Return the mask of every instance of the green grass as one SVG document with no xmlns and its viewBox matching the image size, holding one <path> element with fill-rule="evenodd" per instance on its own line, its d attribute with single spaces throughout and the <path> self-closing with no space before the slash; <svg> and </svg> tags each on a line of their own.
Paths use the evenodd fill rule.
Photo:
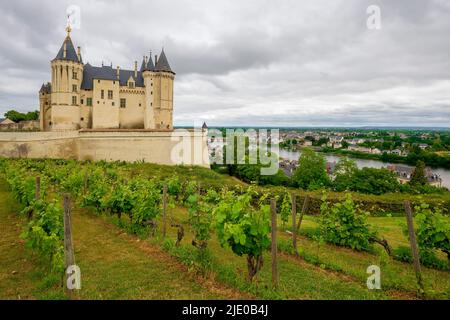
<svg viewBox="0 0 450 320">
<path fill-rule="evenodd" d="M 366 268 L 370 265 L 374 264 L 381 267 L 382 287 L 388 290 L 395 290 L 397 294 L 401 294 L 413 297 L 416 290 L 416 284 L 415 273 L 412 265 L 396 261 L 386 255 L 383 248 L 378 245 L 374 245 L 375 253 L 359 252 L 346 248 L 325 244 L 318 246 L 318 243 L 302 235 L 298 241 L 298 247 L 303 255 L 312 260 L 319 260 L 315 263 L 321 264 L 330 269 L 338 269 L 340 272 L 360 281 L 367 279 Z M 409 246 L 409 243 L 401 228 L 405 218 L 395 217 L 369 217 L 368 221 L 378 232 L 380 236 L 385 238 L 393 248 L 400 246 Z M 436 270 L 428 268 L 422 266 L 422 273 L 426 290 L 429 298 L 450 299 L 450 273 L 445 271 Z M 304 234 L 317 228 L 317 217 L 306 215 L 303 220 L 300 233 Z M 291 235 L 280 230 L 280 238 L 284 240 L 286 244 L 291 245 Z M 442 255 L 441 258 L 447 258 Z"/>
<path fill-rule="evenodd" d="M 214 287 L 204 286 L 195 277 L 188 274 L 184 267 L 159 249 L 135 237 L 127 235 L 115 226 L 101 218 L 76 210 L 73 220 L 75 256 L 82 273 L 82 289 L 79 295 L 80 299 L 220 299 L 236 297 L 236 292 L 214 290 Z"/>
<path fill-rule="evenodd" d="M 72 222 L 76 263 L 80 266 L 82 287 L 75 299 L 224 299 L 248 297 L 235 290 L 213 283 L 203 282 L 188 273 L 185 267 L 158 248 L 142 242 L 137 242 L 138 238 L 125 235 L 121 230 L 100 218 L 79 210 L 74 210 Z M 27 221 L 18 216 L 20 209 L 7 189 L 5 181 L 0 179 L 0 299 L 66 299 L 60 284 L 60 279 L 45 272 L 46 266 L 42 264 L 27 251 L 20 235 Z"/>
<path fill-rule="evenodd" d="M 77 209 L 74 205 L 73 225 L 76 261 L 80 265 L 82 274 L 82 289 L 78 297 L 82 299 L 209 299 L 246 298 L 251 297 L 273 299 L 415 299 L 416 283 L 412 266 L 386 258 L 379 249 L 375 253 L 359 252 L 330 245 L 321 245 L 303 236 L 299 239 L 301 259 L 289 254 L 281 254 L 279 261 L 280 281 L 278 290 L 271 290 L 270 254 L 265 254 L 265 264 L 255 283 L 249 284 L 246 280 L 246 259 L 233 254 L 230 249 L 220 247 L 214 234 L 208 246 L 212 256 L 212 272 L 205 280 L 191 270 L 193 248 L 191 244 L 192 235 L 188 227 L 180 249 L 165 252 L 161 249 L 163 243 L 159 236 L 145 240 L 126 234 L 114 224 L 115 218 L 94 215 L 93 211 Z M 1 190 L 0 197 L 0 213 L 2 232 L 10 232 L 4 243 L 0 241 L 0 254 L 7 256 L 6 262 L 0 262 L 1 277 L 0 298 L 5 291 L 8 298 L 17 298 L 17 291 L 29 292 L 24 298 L 61 298 L 52 281 L 39 279 L 39 266 L 29 259 L 23 266 L 28 268 L 29 274 L 20 272 L 14 281 L 19 281 L 12 293 L 11 270 L 19 265 L 20 259 L 27 259 L 28 255 L 23 249 L 23 244 L 18 241 L 20 230 L 13 231 L 11 225 L 21 226 L 24 222 L 5 208 L 17 206 L 5 188 L 4 181 L 0 181 Z M 161 179 L 177 174 L 182 181 L 189 180 L 201 181 L 203 187 L 221 187 L 225 185 L 243 185 L 233 178 L 202 168 L 173 167 L 144 164 L 129 165 L 117 169 L 131 175 L 140 174 Z M 409 244 L 401 230 L 402 217 L 370 217 L 369 222 L 395 247 Z M 423 275 L 428 297 L 448 299 L 450 290 L 450 273 L 423 268 Z M 373 264 L 381 266 L 382 278 L 382 291 L 368 290 L 366 286 L 366 268 Z M 171 217 L 187 225 L 187 213 L 185 208 L 178 207 L 170 210 Z M 317 217 L 306 215 L 301 230 L 311 230 L 317 227 Z M 290 236 L 280 229 L 279 236 L 283 247 L 289 247 Z M 173 228 L 168 228 L 168 238 L 175 239 L 177 231 Z M 12 241 L 20 243 L 13 251 L 5 245 Z M 41 292 L 38 297 L 34 292 Z"/>
<path fill-rule="evenodd" d="M 383 299 L 394 298 L 381 291 L 368 290 L 366 286 L 366 278 L 362 280 L 349 278 L 342 274 L 331 272 L 288 256 L 279 256 L 279 269 L 280 283 L 277 291 L 271 290 L 271 262 L 269 253 L 264 255 L 264 266 L 260 273 L 256 284 L 250 285 L 246 282 L 246 259 L 233 254 L 230 249 L 221 248 L 214 234 L 208 245 L 214 257 L 214 277 L 223 282 L 254 294 L 259 298 L 268 299 Z M 170 211 L 171 217 L 183 223 L 187 223 L 187 213 L 185 208 L 176 208 Z M 186 246 L 190 246 L 192 235 L 188 230 L 182 244 Z M 177 237 L 175 228 L 169 228 L 168 237 L 173 238 Z"/>
<path fill-rule="evenodd" d="M 0 276 L 0 299 L 64 299 L 65 297 L 59 286 L 60 281 L 47 273 L 48 266 L 31 254 L 25 247 L 24 241 L 20 239 L 20 235 L 24 229 L 27 220 L 19 216 L 20 208 L 12 197 L 4 180 L 0 180 Z"/>
</svg>

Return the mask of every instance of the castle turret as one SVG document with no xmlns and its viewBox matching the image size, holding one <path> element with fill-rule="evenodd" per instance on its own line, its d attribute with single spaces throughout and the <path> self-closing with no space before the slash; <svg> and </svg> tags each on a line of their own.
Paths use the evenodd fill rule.
<svg viewBox="0 0 450 320">
<path fill-rule="evenodd" d="M 155 73 L 154 72 L 154 66 L 150 51 L 150 55 L 146 64 L 142 71 L 142 75 L 144 80 L 145 92 L 145 98 L 144 121 L 144 129 L 155 129 L 154 108 L 154 97 L 153 93 Z"/>
<path fill-rule="evenodd" d="M 52 130 L 69 130 L 78 129 L 80 125 L 80 90 L 83 74 L 83 65 L 80 48 L 76 51 L 70 36 L 71 29 L 69 25 L 66 29 L 67 35 L 58 53 L 51 63 L 52 74 L 51 101 L 52 105 L 51 120 L 49 124 Z"/>
</svg>

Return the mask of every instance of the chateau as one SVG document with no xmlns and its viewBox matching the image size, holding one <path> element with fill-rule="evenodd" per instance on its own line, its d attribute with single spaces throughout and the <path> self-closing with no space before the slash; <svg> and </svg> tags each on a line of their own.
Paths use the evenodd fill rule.
<svg viewBox="0 0 450 320">
<path fill-rule="evenodd" d="M 118 67 L 106 66 L 97 67 L 83 62 L 80 48 L 75 49 L 70 36 L 71 30 L 70 25 L 67 29 L 67 35 L 57 55 L 51 62 L 51 82 L 43 85 L 39 92 L 40 104 L 40 131 L 28 132 L 0 132 L 0 157 L 21 158 L 42 158 L 87 160 L 94 161 L 140 161 L 168 165 L 196 165 L 209 167 L 209 156 L 207 144 L 207 131 L 199 129 L 173 129 L 173 86 L 175 74 L 172 70 L 163 49 L 158 58 L 144 57 L 140 69 L 135 61 L 133 70 L 125 70 Z"/>
<path fill-rule="evenodd" d="M 51 83 L 43 84 L 39 92 L 40 102 L 40 125 L 41 131 L 67 131 L 83 129 L 146 129 L 160 131 L 168 131 L 173 130 L 173 84 L 175 75 L 168 62 L 164 50 L 153 61 L 151 56 L 145 56 L 139 69 L 136 60 L 134 64 L 134 70 L 126 70 L 119 67 L 105 66 L 98 67 L 83 63 L 80 46 L 76 51 L 70 36 L 71 29 L 69 25 L 66 30 L 67 35 L 57 55 L 51 62 Z"/>
</svg>

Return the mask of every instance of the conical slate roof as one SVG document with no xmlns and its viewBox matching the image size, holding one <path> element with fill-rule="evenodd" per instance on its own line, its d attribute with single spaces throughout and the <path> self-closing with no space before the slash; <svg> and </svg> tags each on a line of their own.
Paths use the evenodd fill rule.
<svg viewBox="0 0 450 320">
<path fill-rule="evenodd" d="M 155 71 L 159 71 L 168 72 L 175 74 L 171 69 L 165 54 L 164 50 L 162 50 L 162 51 L 157 62 L 155 67 Z"/>
<path fill-rule="evenodd" d="M 73 61 L 82 63 L 82 60 L 78 61 L 78 56 L 71 39 L 70 36 L 67 36 L 64 41 L 57 55 L 54 60 L 64 60 Z M 64 57 L 64 44 L 66 44 L 66 57 Z"/>
<path fill-rule="evenodd" d="M 51 85 L 48 81 L 45 85 L 45 83 L 43 83 L 39 92 L 42 93 L 51 93 Z"/>
<path fill-rule="evenodd" d="M 151 56 L 151 52 L 150 55 L 149 59 L 147 63 L 146 70 L 153 71 L 155 67 Z"/>
<path fill-rule="evenodd" d="M 144 56 L 140 69 L 141 72 L 145 70 L 146 69 L 145 58 Z"/>
</svg>

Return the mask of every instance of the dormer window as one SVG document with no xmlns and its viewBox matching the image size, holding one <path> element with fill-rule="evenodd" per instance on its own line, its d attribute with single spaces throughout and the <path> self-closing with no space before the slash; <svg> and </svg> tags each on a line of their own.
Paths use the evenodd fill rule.
<svg viewBox="0 0 450 320">
<path fill-rule="evenodd" d="M 135 80 L 131 75 L 128 79 L 127 84 L 128 82 L 128 88 L 133 89 L 135 88 Z"/>
<path fill-rule="evenodd" d="M 78 79 L 77 76 L 77 72 L 73 72 L 72 77 L 72 79 Z"/>
</svg>

